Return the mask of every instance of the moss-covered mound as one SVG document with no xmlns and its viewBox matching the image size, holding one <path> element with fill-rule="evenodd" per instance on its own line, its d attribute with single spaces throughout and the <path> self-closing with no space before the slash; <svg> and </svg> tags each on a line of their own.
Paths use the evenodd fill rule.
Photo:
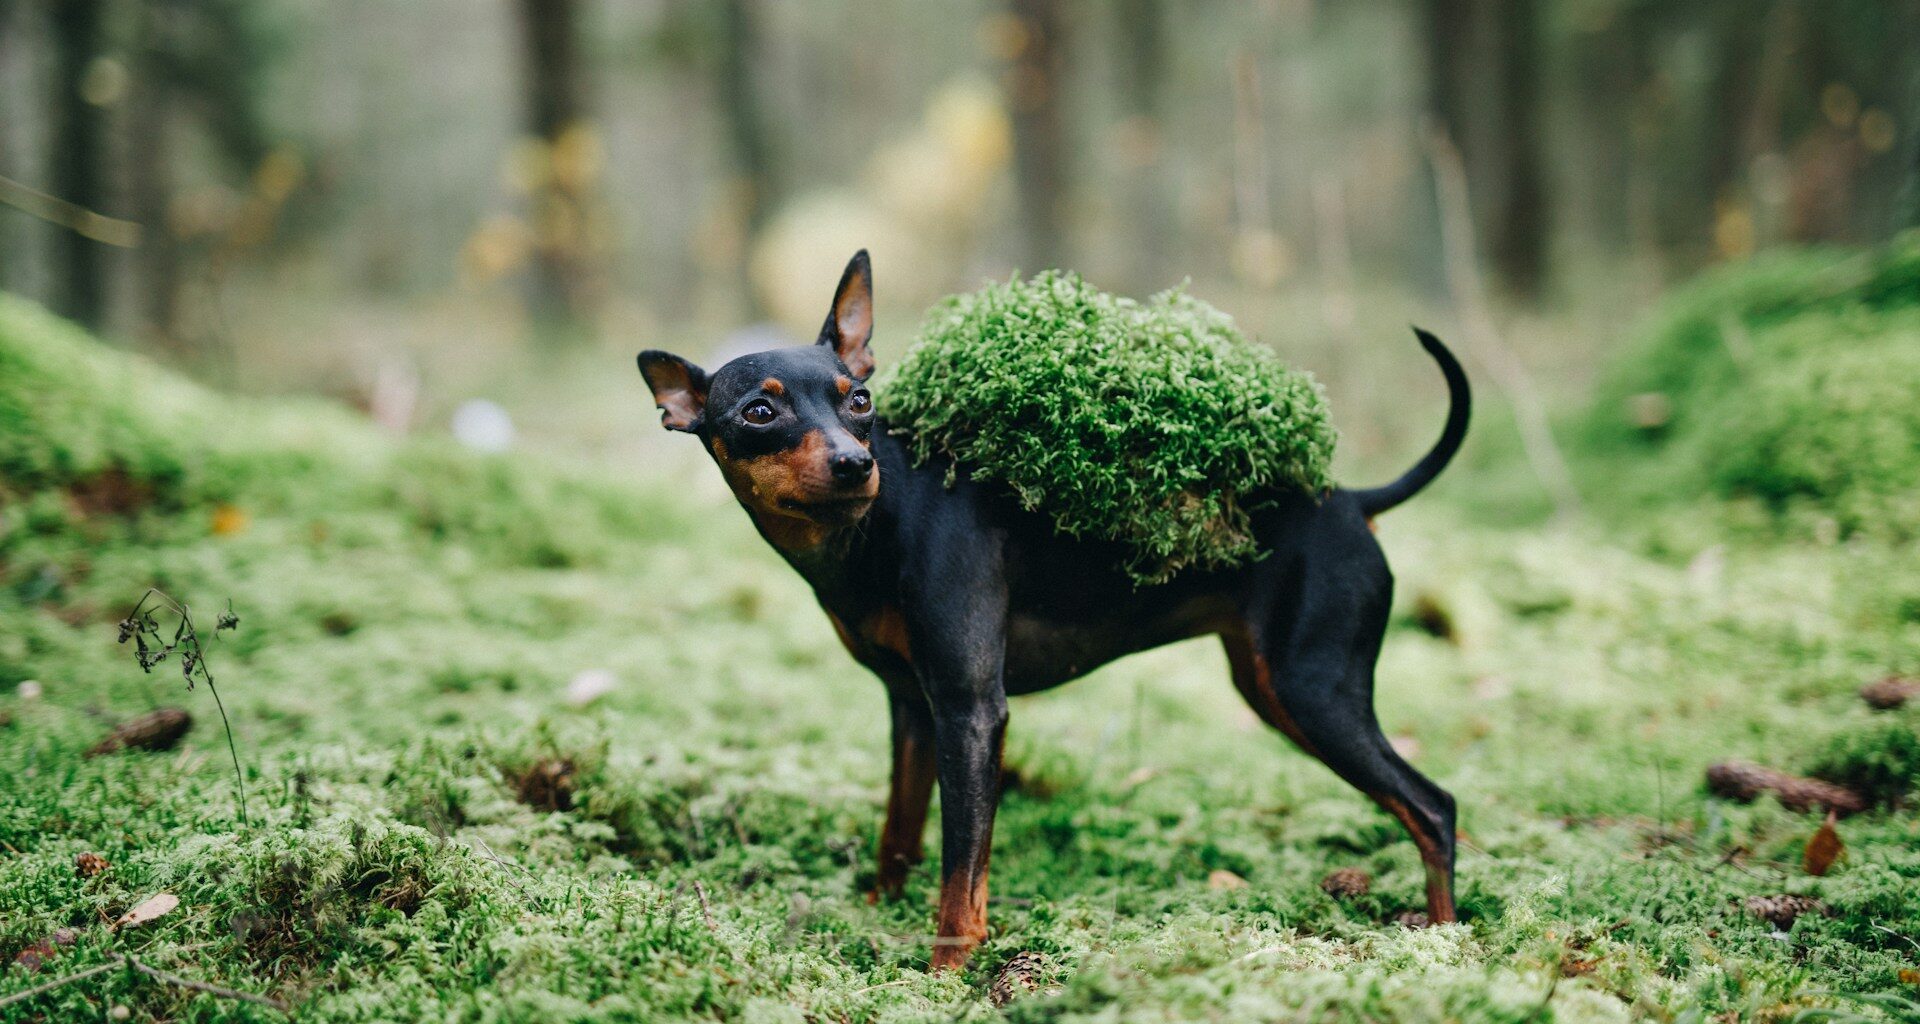
<svg viewBox="0 0 1920 1024">
<path fill-rule="evenodd" d="M 645 534 L 647 511 L 636 509 L 633 495 L 517 460 L 473 456 L 443 437 L 396 439 L 345 408 L 312 398 L 255 399 L 218 393 L 138 356 L 102 344 L 82 329 L 27 300 L 0 293 L 0 560 L 18 532 L 55 531 L 77 518 L 141 529 L 177 528 L 181 522 L 204 523 L 203 515 L 182 515 L 200 507 L 236 506 L 251 515 L 310 516 L 394 507 L 427 540 L 455 538 L 524 564 L 552 567 L 593 559 L 623 531 Z"/>
<path fill-rule="evenodd" d="M 1255 495 L 1278 487 L 1317 493 L 1330 486 L 1329 467 L 1335 440 L 1321 390 L 1307 374 L 1289 369 L 1267 348 L 1248 342 L 1222 312 L 1176 289 L 1142 303 L 1101 292 L 1071 273 L 1050 272 L 950 298 L 932 312 L 917 341 L 877 386 L 880 412 L 907 437 L 918 459 L 946 455 L 980 479 L 1003 481 L 1027 508 L 1045 512 L 1068 534 L 1122 542 L 1130 552 L 1127 569 L 1140 582 L 1158 581 L 1186 567 L 1221 567 L 1246 561 L 1257 553 L 1246 510 Z"/>
<path fill-rule="evenodd" d="M 1649 332 L 1616 365 L 1588 422 L 1588 437 L 1609 489 L 1627 487 L 1635 498 L 1686 499 L 1711 496 L 1747 502 L 1783 522 L 1828 520 L 1848 535 L 1861 532 L 1895 538 L 1920 537 L 1920 375 L 1920 235 L 1912 235 L 1868 253 L 1826 250 L 1779 254 L 1711 273 L 1674 296 Z"/>
</svg>

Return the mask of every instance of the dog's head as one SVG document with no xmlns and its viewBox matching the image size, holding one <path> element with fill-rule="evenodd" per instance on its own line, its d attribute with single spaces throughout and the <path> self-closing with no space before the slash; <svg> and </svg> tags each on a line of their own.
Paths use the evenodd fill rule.
<svg viewBox="0 0 1920 1024">
<path fill-rule="evenodd" d="M 740 356 L 710 374 L 683 358 L 658 350 L 641 351 L 637 359 L 667 429 L 692 433 L 701 438 L 739 500 L 782 547 L 814 544 L 829 531 L 860 521 L 878 495 L 879 471 L 870 448 L 875 404 L 864 383 L 875 365 L 868 347 L 873 321 L 870 265 L 864 249 L 848 263 L 816 344 Z"/>
</svg>

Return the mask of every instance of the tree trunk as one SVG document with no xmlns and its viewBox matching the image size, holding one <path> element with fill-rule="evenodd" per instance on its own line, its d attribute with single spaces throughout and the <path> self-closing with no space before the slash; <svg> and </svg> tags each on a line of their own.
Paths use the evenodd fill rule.
<svg viewBox="0 0 1920 1024">
<path fill-rule="evenodd" d="M 1538 297 L 1545 283 L 1548 209 L 1542 154 L 1544 146 L 1540 123 L 1541 83 L 1537 70 L 1541 60 L 1537 0 L 1426 0 L 1430 110 L 1434 123 L 1459 149 L 1468 180 L 1475 232 L 1483 256 L 1507 291 L 1528 301 Z"/>
<path fill-rule="evenodd" d="M 1539 37 L 1538 0 L 1508 0 L 1495 4 L 1495 26 L 1500 80 L 1498 117 L 1501 128 L 1503 181 L 1488 245 L 1488 258 L 1504 285 L 1519 297 L 1537 300 L 1545 285 L 1548 230 L 1548 212 L 1542 153 L 1544 146 L 1540 116 L 1542 81 L 1538 72 L 1543 55 Z"/>
<path fill-rule="evenodd" d="M 98 213 L 106 199 L 105 110 L 84 98 L 85 80 L 103 45 L 104 0 L 63 0 L 48 9 L 55 65 L 55 93 L 51 120 L 54 134 L 50 156 L 50 189 L 58 198 Z M 107 260 L 102 245 L 69 229 L 57 233 L 57 311 L 95 331 L 103 325 L 107 301 Z"/>
<path fill-rule="evenodd" d="M 722 22 L 721 50 L 716 68 L 716 85 L 740 193 L 744 253 L 776 207 L 778 189 L 772 141 L 773 132 L 756 87 L 755 65 L 759 40 L 759 12 L 756 0 L 723 0 L 720 7 Z M 751 316 L 759 319 L 765 315 L 748 275 L 747 261 L 742 258 L 739 273 L 743 300 Z"/>
<path fill-rule="evenodd" d="M 590 328 L 597 298 L 589 206 L 593 160 L 588 151 L 598 145 L 586 121 L 585 90 L 579 52 L 579 0 L 518 0 L 524 56 L 524 86 L 528 129 L 541 144 L 545 162 L 530 195 L 533 221 L 533 267 L 527 300 L 536 329 L 547 337 L 570 337 Z"/>
<path fill-rule="evenodd" d="M 1062 221 L 1066 159 L 1061 102 L 1063 30 L 1059 0 L 1011 0 L 1010 11 L 1021 27 L 1023 38 L 1007 77 L 1007 91 L 1012 111 L 1015 177 L 1021 223 L 1022 269 L 1029 274 L 1061 264 L 1065 259 Z"/>
<path fill-rule="evenodd" d="M 22 275 L 15 267 L 25 260 L 25 232 L 21 229 L 18 217 L 0 213 L 0 291 L 15 290 L 22 286 Z M 16 150 L 19 140 L 15 128 L 20 119 L 16 112 L 17 99 L 5 81 L 0 81 L 0 175 L 18 180 L 25 176 L 18 169 L 20 158 Z M 18 49 L 16 19 L 19 13 L 17 0 L 0 0 L 0 72 L 12 66 Z"/>
<path fill-rule="evenodd" d="M 183 277 L 180 247 L 168 220 L 175 187 L 172 162 L 172 112 L 176 104 L 170 56 L 179 10 L 178 0 L 148 0 L 141 25 L 142 45 L 128 125 L 130 151 L 140 157 L 128 167 L 129 202 L 134 219 L 143 225 L 142 244 L 136 255 L 140 318 L 145 329 L 167 348 L 183 349 L 181 316 Z"/>
<path fill-rule="evenodd" d="M 1166 0 L 1119 0 L 1115 7 L 1120 37 L 1120 81 L 1128 171 L 1122 190 L 1124 205 L 1120 214 L 1130 228 L 1126 272 L 1132 293 L 1145 294 L 1167 287 L 1166 270 L 1177 247 L 1177 225 L 1169 204 L 1170 187 L 1165 170 L 1165 84 L 1167 68 Z"/>
</svg>

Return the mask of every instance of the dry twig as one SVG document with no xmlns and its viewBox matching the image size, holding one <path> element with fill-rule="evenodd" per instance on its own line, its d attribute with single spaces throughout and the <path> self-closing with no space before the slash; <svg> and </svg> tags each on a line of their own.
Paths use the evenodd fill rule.
<svg viewBox="0 0 1920 1024">
<path fill-rule="evenodd" d="M 1492 317 L 1476 259 L 1466 173 L 1458 148 L 1444 133 L 1436 130 L 1428 134 L 1428 153 L 1433 169 L 1441 217 L 1441 236 L 1447 282 L 1461 316 L 1467 342 L 1480 362 L 1492 372 L 1495 382 L 1513 406 L 1525 456 L 1555 504 L 1556 515 L 1565 519 L 1580 512 L 1581 502 L 1564 459 L 1554 439 L 1544 405 L 1525 367 L 1501 338 Z"/>
<path fill-rule="evenodd" d="M 220 997 L 254 1003 L 285 1012 L 290 1011 L 290 1004 L 272 997 L 246 992 L 188 978 L 160 969 L 130 954 L 108 953 L 109 962 L 84 969 L 52 980 L 0 999 L 0 1009 L 19 1003 L 74 982 L 123 966 L 167 984 Z"/>
<path fill-rule="evenodd" d="M 1800 813 L 1822 806 L 1842 817 L 1866 810 L 1869 804 L 1866 798 L 1850 789 L 1820 780 L 1800 777 L 1752 763 L 1735 761 L 1710 765 L 1706 773 L 1707 786 L 1715 795 L 1747 803 L 1762 793 L 1772 793 L 1784 807 Z"/>
</svg>

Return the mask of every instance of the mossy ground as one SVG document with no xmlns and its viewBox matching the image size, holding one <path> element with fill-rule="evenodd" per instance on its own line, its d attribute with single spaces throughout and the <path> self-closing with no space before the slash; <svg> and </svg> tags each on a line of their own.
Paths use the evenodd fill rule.
<svg viewBox="0 0 1920 1024">
<path fill-rule="evenodd" d="M 870 906 L 863 897 L 886 778 L 885 708 L 878 685 L 845 656 L 806 590 L 722 499 L 386 438 L 333 409 L 237 404 L 95 350 L 28 310 L 0 316 L 1 393 L 32 369 L 33 394 L 12 393 L 3 452 L 40 448 L 39 476 L 7 466 L 0 547 L 0 953 L 7 959 L 61 927 L 80 936 L 41 970 L 0 969 L 0 999 L 125 949 L 179 974 L 294 1001 L 301 1020 L 1435 1020 L 1779 1019 L 1842 993 L 1908 991 L 1920 954 L 1920 822 L 1903 806 L 1840 821 L 1848 856 L 1825 878 L 1800 871 L 1801 848 L 1819 823 L 1770 804 L 1732 806 L 1703 794 L 1701 769 L 1727 756 L 1861 773 L 1891 794 L 1913 783 L 1916 712 L 1871 713 L 1854 694 L 1864 680 L 1920 669 L 1920 564 L 1870 532 L 1841 543 L 1751 534 L 1714 549 L 1718 510 L 1659 521 L 1666 543 L 1621 547 L 1597 527 L 1496 531 L 1439 502 L 1417 502 L 1381 523 L 1401 601 L 1381 662 L 1378 705 L 1385 725 L 1461 802 L 1460 925 L 1412 932 L 1393 919 L 1421 902 L 1417 854 L 1397 824 L 1252 718 L 1234 694 L 1217 649 L 1199 642 L 1130 659 L 1060 691 L 1015 701 L 1009 758 L 1022 780 L 1006 797 L 995 842 L 993 935 L 964 974 L 925 975 L 934 868 L 916 870 L 904 901 Z M 114 624 L 150 584 L 205 609 L 233 601 L 242 626 L 210 648 L 248 773 L 253 825 L 241 828 L 217 717 L 163 665 L 146 677 L 114 640 Z M 7 1020 L 99 1019 L 117 1004 L 139 1019 L 280 1019 L 278 1013 L 113 970 L 0 1010 Z M 161 702 L 188 706 L 200 721 L 179 752 L 82 757 L 106 724 Z M 1061 992 L 993 1008 L 984 997 L 996 966 L 1022 949 L 1043 952 Z M 1784 935 L 1741 910 L 1743 898 L 1791 892 L 1819 896 L 1835 914 L 1804 916 Z M 117 934 L 102 924 L 159 890 L 182 898 L 172 914 Z M 520 800 L 530 767 L 571 761 L 568 810 L 536 786 Z M 620 685 L 583 709 L 565 699 L 569 679 L 587 668 L 612 671 Z M 166 484 L 96 502 L 92 482 L 167 466 Z M 1371 895 L 1339 903 L 1316 883 L 1341 866 L 1373 874 Z M 1420 629 L 1419 596 L 1448 612 L 1451 640 Z M 72 864 L 81 851 L 105 855 L 109 870 L 83 879 Z M 101 403 L 96 413 L 50 415 L 54 402 Z M 127 426 L 108 438 L 93 427 L 110 412 Z M 1222 869 L 1250 885 L 1211 887 Z"/>
</svg>

